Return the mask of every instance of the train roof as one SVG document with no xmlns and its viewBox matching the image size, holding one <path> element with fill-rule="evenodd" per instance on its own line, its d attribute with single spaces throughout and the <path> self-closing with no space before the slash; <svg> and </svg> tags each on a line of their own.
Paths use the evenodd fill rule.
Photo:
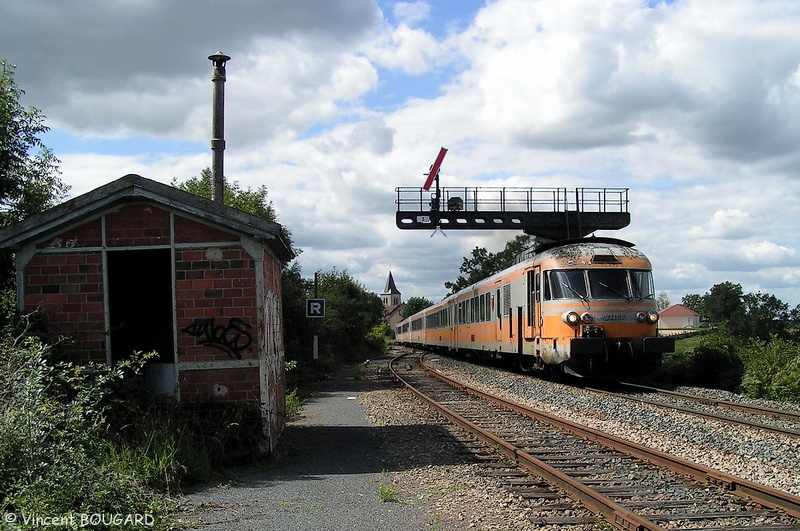
<svg viewBox="0 0 800 531">
<path fill-rule="evenodd" d="M 498 273 L 464 288 L 457 293 L 449 295 L 431 307 L 427 308 L 408 318 L 417 318 L 434 310 L 436 306 L 462 295 L 464 292 L 477 289 L 481 285 L 494 282 L 496 278 L 518 268 L 528 266 L 527 262 L 533 259 L 537 261 L 547 260 L 570 261 L 586 257 L 590 263 L 613 265 L 621 263 L 619 258 L 638 259 L 647 261 L 647 257 L 640 251 L 634 248 L 635 244 L 631 242 L 619 239 L 606 237 L 589 237 L 573 239 L 559 240 L 543 244 L 533 249 L 524 252 L 517 256 L 514 265 Z"/>
<path fill-rule="evenodd" d="M 548 251 L 554 251 L 545 256 L 552 257 L 563 255 L 565 250 L 560 248 L 568 248 L 573 252 L 580 249 L 585 250 L 588 252 L 593 251 L 603 244 L 617 246 L 623 248 L 632 248 L 636 244 L 623 240 L 614 238 L 602 237 L 591 237 L 589 238 L 583 238 L 560 240 L 545 243 L 525 251 L 516 256 L 514 264 L 516 264 L 537 256 L 542 255 Z"/>
</svg>

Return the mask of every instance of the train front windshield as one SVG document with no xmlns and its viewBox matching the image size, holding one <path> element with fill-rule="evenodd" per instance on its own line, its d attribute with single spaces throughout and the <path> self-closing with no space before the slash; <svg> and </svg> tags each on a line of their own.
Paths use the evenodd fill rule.
<svg viewBox="0 0 800 531">
<path fill-rule="evenodd" d="M 654 287 L 651 271 L 616 269 L 573 269 L 571 270 L 553 270 L 548 272 L 548 281 L 546 285 L 545 294 L 545 299 L 572 299 L 577 298 L 586 300 L 591 299 L 639 300 L 647 298 L 654 298 Z"/>
</svg>

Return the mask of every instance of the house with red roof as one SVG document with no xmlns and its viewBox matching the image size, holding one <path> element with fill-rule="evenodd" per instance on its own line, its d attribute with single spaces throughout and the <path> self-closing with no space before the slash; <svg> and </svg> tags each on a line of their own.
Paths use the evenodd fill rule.
<svg viewBox="0 0 800 531">
<path fill-rule="evenodd" d="M 658 326 L 659 330 L 669 330 L 693 328 L 700 328 L 700 314 L 689 308 L 680 304 L 675 304 L 659 311 L 659 319 Z"/>
</svg>

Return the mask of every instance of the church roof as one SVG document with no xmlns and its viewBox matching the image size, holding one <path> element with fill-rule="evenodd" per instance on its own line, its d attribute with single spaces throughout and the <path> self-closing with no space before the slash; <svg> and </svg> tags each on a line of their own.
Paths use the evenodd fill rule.
<svg viewBox="0 0 800 531">
<path fill-rule="evenodd" d="M 391 271 L 390 270 L 388 277 L 385 288 L 382 294 L 400 294 L 400 293 L 395 284 Z"/>
</svg>

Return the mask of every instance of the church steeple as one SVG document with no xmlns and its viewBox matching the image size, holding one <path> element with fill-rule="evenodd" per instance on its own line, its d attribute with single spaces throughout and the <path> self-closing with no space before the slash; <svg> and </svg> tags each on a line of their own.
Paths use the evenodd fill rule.
<svg viewBox="0 0 800 531">
<path fill-rule="evenodd" d="M 390 270 L 383 293 L 381 293 L 381 297 L 384 307 L 388 309 L 396 306 L 401 303 L 401 294 L 397 288 L 391 271 Z"/>
</svg>

